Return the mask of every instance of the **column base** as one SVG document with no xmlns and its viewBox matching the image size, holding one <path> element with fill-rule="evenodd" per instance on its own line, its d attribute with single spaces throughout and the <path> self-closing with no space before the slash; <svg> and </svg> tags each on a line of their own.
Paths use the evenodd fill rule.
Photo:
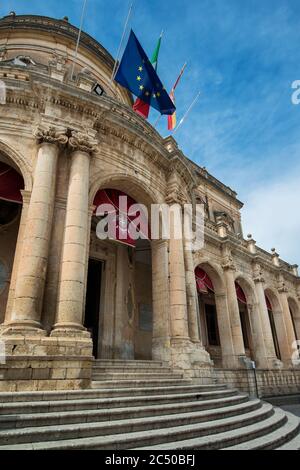
<svg viewBox="0 0 300 470">
<path fill-rule="evenodd" d="M 300 369 L 300 358 L 298 359 L 293 359 L 292 362 L 292 367 L 295 369 Z"/>
<path fill-rule="evenodd" d="M 42 327 L 40 323 L 33 321 L 28 321 L 24 320 L 19 322 L 10 322 L 6 324 L 2 324 L 0 327 L 0 336 L 28 336 L 32 337 L 33 336 L 42 337 L 46 336 L 46 331 Z"/>
<path fill-rule="evenodd" d="M 190 356 L 191 360 L 191 364 L 194 368 L 205 367 L 213 367 L 214 363 L 209 354 L 204 347 L 199 341 L 196 342 L 193 342 L 191 345 L 192 350 Z"/>
<path fill-rule="evenodd" d="M 169 363 L 171 362 L 171 351 L 170 338 L 168 337 L 163 337 L 161 338 L 153 338 L 152 343 L 152 359 Z"/>
<path fill-rule="evenodd" d="M 172 367 L 175 369 L 178 369 L 183 372 L 186 377 L 194 377 L 194 370 L 198 370 L 202 368 L 211 368 L 213 364 L 208 353 L 200 343 L 195 343 L 191 342 L 189 338 L 181 337 L 176 338 L 171 338 L 170 344 L 171 360 Z"/>
<path fill-rule="evenodd" d="M 85 338 L 89 339 L 91 338 L 91 334 L 81 325 L 74 323 L 69 323 L 65 322 L 67 323 L 61 323 L 54 325 L 53 329 L 50 335 L 50 337 L 62 337 Z"/>
</svg>

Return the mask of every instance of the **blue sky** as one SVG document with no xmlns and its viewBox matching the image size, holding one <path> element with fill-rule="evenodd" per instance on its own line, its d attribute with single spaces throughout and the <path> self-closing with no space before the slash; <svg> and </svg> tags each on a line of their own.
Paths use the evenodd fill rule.
<svg viewBox="0 0 300 470">
<path fill-rule="evenodd" d="M 268 250 L 274 246 L 283 258 L 292 263 L 300 263 L 298 234 L 300 230 L 299 204 L 300 198 L 300 107 L 291 104 L 291 83 L 300 78 L 300 0 L 136 0 L 131 24 L 147 52 L 151 54 L 161 30 L 165 31 L 160 57 L 159 73 L 166 86 L 171 88 L 184 62 L 188 61 L 189 65 L 177 92 L 177 106 L 179 119 L 190 104 L 197 92 L 201 90 L 201 98 L 186 122 L 176 135 L 179 145 L 187 156 L 237 191 L 240 199 L 244 202 L 243 217 L 245 235 L 250 232 L 261 246 Z M 126 0 L 89 0 L 84 28 L 115 56 L 130 1 Z M 3 0 L 0 5 L 0 16 L 5 15 L 12 9 L 18 14 L 38 14 L 61 18 L 67 14 L 72 24 L 79 25 L 83 0 L 48 0 L 44 2 L 32 0 Z M 159 129 L 163 136 L 168 135 L 165 118 L 160 120 Z M 154 123 L 157 115 L 153 113 L 150 120 Z"/>
</svg>

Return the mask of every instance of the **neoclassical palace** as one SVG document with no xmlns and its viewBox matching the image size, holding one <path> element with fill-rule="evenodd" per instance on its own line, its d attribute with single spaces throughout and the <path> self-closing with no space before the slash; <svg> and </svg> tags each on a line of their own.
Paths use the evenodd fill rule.
<svg viewBox="0 0 300 470">
<path fill-rule="evenodd" d="M 241 220 L 241 204 L 236 193 L 186 157 L 172 137 L 164 138 L 147 122 L 132 111 L 133 96 L 110 79 L 115 61 L 100 44 L 86 33 L 82 34 L 78 54 L 74 64 L 74 52 L 78 31 L 66 18 L 59 20 L 36 16 L 18 16 L 12 13 L 0 20 L 0 337 L 6 353 L 0 368 L 0 392 L 90 388 L 93 359 L 137 361 L 162 361 L 174 371 L 204 383 L 226 382 L 243 390 L 248 390 L 248 378 L 255 361 L 259 385 L 265 394 L 293 393 L 300 390 L 300 372 L 296 341 L 300 339 L 300 280 L 296 266 L 284 262 L 275 251 L 267 252 L 257 246 L 251 234 L 244 236 Z M 121 193 L 150 208 L 151 204 L 203 204 L 205 208 L 205 227 L 204 248 L 194 251 L 189 250 L 185 240 L 142 240 L 131 246 L 112 240 L 100 240 L 96 235 L 97 218 L 95 214 L 96 203 L 104 193 L 113 197 Z M 95 84 L 103 93 L 95 93 Z"/>
</svg>

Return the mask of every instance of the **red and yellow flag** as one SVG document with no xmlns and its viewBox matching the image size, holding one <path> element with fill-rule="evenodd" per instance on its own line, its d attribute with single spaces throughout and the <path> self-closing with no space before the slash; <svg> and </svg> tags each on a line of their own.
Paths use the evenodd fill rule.
<svg viewBox="0 0 300 470">
<path fill-rule="evenodd" d="M 170 93 L 170 97 L 174 104 L 175 106 L 175 91 L 185 70 L 187 63 L 185 63 L 173 87 Z M 173 130 L 176 128 L 177 123 L 176 112 L 172 115 L 169 115 L 168 118 L 168 130 L 172 131 Z"/>
</svg>

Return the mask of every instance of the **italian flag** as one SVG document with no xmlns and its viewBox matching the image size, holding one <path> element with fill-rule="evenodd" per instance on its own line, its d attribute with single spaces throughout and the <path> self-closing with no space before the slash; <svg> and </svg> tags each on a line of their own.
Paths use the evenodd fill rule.
<svg viewBox="0 0 300 470">
<path fill-rule="evenodd" d="M 185 70 L 187 63 L 185 63 L 173 87 L 171 91 L 170 95 L 169 95 L 175 106 L 175 91 Z M 177 124 L 176 111 L 173 115 L 169 115 L 168 118 L 168 130 L 173 131 L 176 127 Z"/>
<path fill-rule="evenodd" d="M 133 110 L 138 114 L 144 118 L 147 119 L 149 116 L 150 108 L 150 104 L 144 102 L 139 98 L 137 98 L 133 106 Z M 151 62 L 155 70 L 157 71 L 158 64 L 158 60 L 161 44 L 163 32 L 162 32 L 160 36 L 154 52 L 151 59 Z"/>
</svg>

